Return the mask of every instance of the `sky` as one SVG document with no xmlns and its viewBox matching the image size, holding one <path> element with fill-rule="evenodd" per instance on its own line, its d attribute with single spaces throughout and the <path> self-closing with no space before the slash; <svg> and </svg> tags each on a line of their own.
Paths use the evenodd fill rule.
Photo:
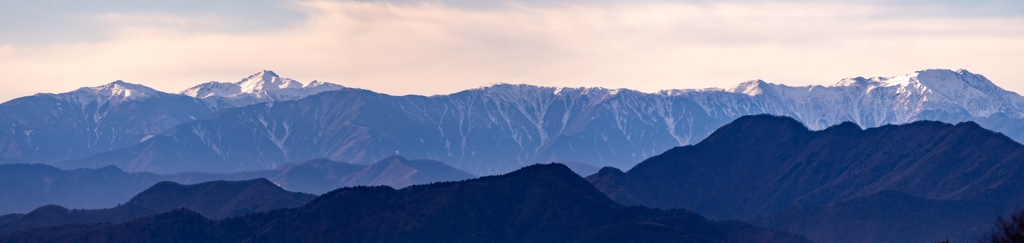
<svg viewBox="0 0 1024 243">
<path fill-rule="evenodd" d="M 60 0 L 0 0 L 0 101 L 42 92 L 56 93 L 123 80 L 174 93 L 207 81 L 236 81 L 261 70 L 272 70 L 282 76 L 305 82 L 319 80 L 396 95 L 413 94 L 429 95 L 451 93 L 492 83 L 521 83 L 547 86 L 627 88 L 650 92 L 667 89 L 724 87 L 755 79 L 790 85 L 828 85 L 850 77 L 896 76 L 924 69 L 964 69 L 984 75 L 1003 88 L 1024 94 L 1024 0 L 945 1 L 799 1 L 568 0 L 560 1 L 403 0 L 385 1 L 273 0 L 181 0 L 173 1 L 127 0 L 76 1 Z"/>
</svg>

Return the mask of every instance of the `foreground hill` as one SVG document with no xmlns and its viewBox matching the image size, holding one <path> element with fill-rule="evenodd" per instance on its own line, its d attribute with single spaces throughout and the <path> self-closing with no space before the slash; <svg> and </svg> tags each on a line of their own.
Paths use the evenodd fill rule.
<svg viewBox="0 0 1024 243">
<path fill-rule="evenodd" d="M 911 74 L 885 78 L 851 78 L 829 85 L 794 87 L 769 83 L 759 80 L 742 83 L 726 89 L 670 90 L 657 93 L 645 93 L 626 89 L 540 87 L 527 85 L 498 84 L 446 95 L 429 96 L 392 96 L 364 90 L 348 89 L 322 93 L 294 101 L 265 103 L 226 110 L 173 128 L 160 135 L 130 147 L 57 164 L 64 168 L 97 167 L 114 164 L 128 171 L 145 171 L 167 173 L 186 171 L 223 172 L 270 169 L 284 163 L 320 158 L 359 163 L 370 163 L 393 154 L 444 161 L 459 169 L 479 175 L 504 173 L 529 164 L 556 161 L 578 161 L 600 166 L 631 167 L 637 162 L 672 148 L 700 141 L 717 128 L 743 115 L 772 114 L 794 117 L 814 129 L 822 129 L 848 121 L 867 127 L 908 123 L 920 120 L 936 120 L 953 123 L 972 120 L 1020 139 L 1024 138 L 1019 126 L 1007 126 L 1002 124 L 1024 124 L 1024 97 L 1000 88 L 982 76 L 962 70 L 923 70 Z M 294 86 L 294 82 L 262 75 L 250 78 L 278 88 Z"/>
<path fill-rule="evenodd" d="M 408 160 L 397 155 L 370 165 L 352 164 L 320 159 L 294 164 L 288 164 L 274 170 L 240 172 L 228 174 L 202 173 L 182 173 L 165 175 L 150 173 L 127 173 L 113 166 L 96 169 L 61 170 L 47 165 L 8 164 L 0 166 L 0 214 L 17 213 L 24 213 L 43 205 L 52 204 L 70 208 L 83 208 L 92 209 L 113 207 L 128 200 L 140 192 L 161 181 L 171 181 L 180 183 L 191 184 L 220 180 L 249 180 L 263 177 L 288 190 L 319 194 L 342 187 L 364 185 L 386 185 L 400 188 L 414 184 L 422 184 L 444 181 L 455 181 L 473 178 L 473 175 L 458 170 L 437 161 L 421 160 Z"/>
<path fill-rule="evenodd" d="M 145 216 L 166 212 L 179 208 L 188 209 L 210 218 L 217 219 L 243 215 L 249 213 L 270 211 L 274 209 L 298 207 L 317 197 L 310 194 L 288 192 L 265 179 L 255 179 L 247 181 L 218 181 L 189 185 L 183 185 L 171 182 L 161 182 L 140 193 L 127 202 L 116 207 L 108 209 L 80 210 L 70 210 L 61 206 L 51 205 L 41 207 L 26 214 L 7 215 L 0 219 L 0 234 L 36 227 L 80 223 L 122 222 Z"/>
<path fill-rule="evenodd" d="M 875 194 L 825 205 L 792 207 L 783 210 L 768 217 L 751 221 L 752 223 L 775 229 L 799 233 L 819 242 L 852 243 L 917 242 L 940 242 L 947 240 L 954 242 L 973 242 L 983 238 L 991 229 L 992 223 L 1006 211 L 1005 206 L 988 201 L 965 201 L 926 199 L 894 191 L 882 191 Z"/>
<path fill-rule="evenodd" d="M 615 203 L 565 166 L 553 164 L 530 166 L 506 175 L 485 177 L 466 181 L 414 186 L 398 190 L 387 187 L 360 187 L 340 189 L 324 195 L 299 208 L 276 210 L 217 221 L 209 220 L 191 211 L 179 210 L 118 224 L 87 225 L 83 224 L 33 229 L 0 236 L 0 242 L 113 242 L 414 242 L 759 242 L 809 242 L 802 237 L 753 227 L 729 225 L 720 227 L 691 212 L 683 210 L 659 210 L 640 207 L 624 207 Z"/>
<path fill-rule="evenodd" d="M 820 131 L 811 131 L 794 119 L 764 115 L 743 117 L 719 129 L 705 140 L 695 145 L 675 148 L 645 161 L 626 172 L 607 167 L 587 179 L 618 202 L 664 208 L 687 208 L 716 219 L 751 219 L 769 216 L 791 206 L 810 206 L 830 204 L 891 190 L 927 199 L 970 201 L 990 203 L 1000 210 L 1015 209 L 1021 201 L 1024 181 L 1012 179 L 1024 177 L 1024 147 L 1003 135 L 986 130 L 971 121 L 955 125 L 925 121 L 902 125 L 891 125 L 864 130 L 852 123 L 845 123 Z M 907 218 L 905 222 L 886 222 L 907 226 L 926 225 L 924 218 Z M 1001 212 L 975 211 L 974 218 L 993 219 Z M 860 234 L 880 233 L 895 224 L 877 228 L 850 228 L 846 230 L 879 230 Z M 856 227 L 838 222 L 832 225 L 839 227 Z M 809 223 L 807 227 L 824 227 L 829 225 Z M 928 216 L 953 217 L 953 213 Z M 795 232 L 811 234 L 794 228 Z"/>
</svg>

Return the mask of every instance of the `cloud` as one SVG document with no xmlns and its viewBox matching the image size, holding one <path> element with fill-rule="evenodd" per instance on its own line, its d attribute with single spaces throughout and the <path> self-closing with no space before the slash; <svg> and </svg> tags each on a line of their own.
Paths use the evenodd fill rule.
<svg viewBox="0 0 1024 243">
<path fill-rule="evenodd" d="M 13 55 L 14 49 L 14 47 L 10 45 L 0 45 L 0 57 L 6 57 L 12 55 Z"/>
<path fill-rule="evenodd" d="M 225 20 L 218 19 L 216 16 L 208 14 L 204 15 L 194 15 L 184 16 L 162 13 L 116 13 L 113 12 L 96 15 L 91 18 L 95 21 L 103 24 L 113 29 L 121 31 L 125 29 L 137 28 L 152 29 L 175 30 L 188 30 L 192 31 L 203 30 L 210 30 L 225 25 Z"/>
<path fill-rule="evenodd" d="M 301 1 L 289 6 L 307 15 L 305 22 L 292 27 L 243 32 L 224 32 L 207 26 L 227 25 L 222 18 L 189 16 L 109 13 L 97 17 L 110 25 L 109 37 L 103 41 L 0 47 L 0 72 L 15 80 L 33 81 L 16 84 L 7 96 L 23 95 L 41 91 L 54 92 L 121 79 L 175 92 L 208 80 L 233 81 L 265 68 L 306 82 L 315 79 L 394 94 L 442 94 L 495 82 L 522 83 L 552 86 L 590 86 L 623 87 L 649 91 L 664 89 L 724 86 L 751 79 L 790 84 L 831 84 L 844 77 L 897 75 L 928 68 L 964 68 L 984 74 L 1006 88 L 1024 92 L 1024 71 L 1018 67 L 1024 48 L 1024 19 L 1012 16 L 984 17 L 904 16 L 899 13 L 908 9 L 837 3 L 752 2 L 748 3 L 700 3 L 660 2 L 544 4 L 509 3 L 500 7 L 472 9 L 435 4 L 394 4 L 374 2 Z"/>
</svg>

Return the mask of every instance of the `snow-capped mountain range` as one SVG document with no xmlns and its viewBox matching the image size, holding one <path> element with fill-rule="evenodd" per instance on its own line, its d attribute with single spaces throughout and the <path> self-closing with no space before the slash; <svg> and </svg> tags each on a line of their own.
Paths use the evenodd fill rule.
<svg viewBox="0 0 1024 243">
<path fill-rule="evenodd" d="M 101 86 L 87 87 L 64 93 L 43 93 L 19 98 L 0 104 L 0 140 L 0 162 L 51 162 L 77 158 L 128 146 L 163 133 L 176 125 L 206 116 L 214 111 L 269 101 L 278 101 L 298 99 L 321 92 L 344 88 L 339 85 L 314 81 L 306 85 L 290 79 L 283 79 L 269 71 L 261 71 L 237 83 L 223 83 L 211 82 L 191 88 L 178 94 L 165 93 L 142 85 L 129 83 L 119 80 Z"/>
<path fill-rule="evenodd" d="M 274 101 L 283 101 L 299 99 L 322 92 L 344 89 L 345 87 L 337 84 L 322 82 L 315 80 L 305 85 L 290 78 L 282 78 L 272 71 L 264 70 L 235 83 L 213 81 L 201 84 L 184 90 L 179 94 L 201 99 L 215 109 L 220 109 L 243 106 L 258 103 Z"/>
<path fill-rule="evenodd" d="M 204 105 L 172 117 L 195 117 L 195 119 L 162 119 L 169 126 L 119 125 L 127 128 L 148 127 L 145 135 L 124 136 L 114 132 L 104 139 L 118 142 L 120 149 L 80 150 L 62 146 L 50 153 L 72 155 L 37 158 L 19 151 L 36 149 L 42 138 L 36 136 L 42 128 L 26 130 L 20 126 L 28 117 L 13 118 L 4 111 L 0 127 L 9 127 L 0 150 L 4 161 L 41 161 L 68 168 L 116 165 L 126 170 L 163 172 L 194 171 L 224 172 L 273 168 L 281 164 L 323 157 L 339 161 L 369 163 L 398 153 L 406 157 L 440 160 L 477 175 L 504 173 L 528 164 L 555 161 L 577 161 L 596 165 L 626 168 L 675 146 L 697 143 L 715 129 L 743 115 L 766 113 L 794 117 L 816 131 L 849 120 L 867 128 L 923 120 L 937 120 L 952 123 L 971 120 L 1022 142 L 1024 135 L 1024 97 L 1000 88 L 982 76 L 963 70 L 925 70 L 906 75 L 884 78 L 850 78 L 831 85 L 793 87 L 756 80 L 730 87 L 692 90 L 670 90 L 648 93 L 625 89 L 540 87 L 529 85 L 495 84 L 447 95 L 423 96 L 393 96 L 316 81 L 306 85 L 265 70 L 235 83 L 212 82 L 193 87 L 177 95 L 116 83 L 92 90 L 110 90 L 76 100 L 119 107 L 136 102 L 162 103 L 166 96 Z M 72 125 L 73 121 L 93 119 L 97 116 L 54 119 L 48 126 L 89 131 L 104 131 L 95 127 Z M 28 109 L 16 99 L 0 105 L 0 109 Z M 123 103 L 96 103 L 96 97 L 106 97 Z M 173 116 L 166 112 L 146 119 L 157 120 Z M 119 124 L 106 117 L 99 124 Z M 59 134 L 45 139 L 60 141 Z M 26 145 L 30 138 L 35 147 Z M 92 114 L 93 110 L 77 113 Z M 269 101 L 263 105 L 249 105 Z"/>
<path fill-rule="evenodd" d="M 846 121 L 852 121 L 864 127 L 874 127 L 889 124 L 901 124 L 921 120 L 935 120 L 951 122 L 967 121 L 971 118 L 988 117 L 1000 113 L 1008 117 L 1021 118 L 1024 113 L 1024 98 L 1017 94 L 1000 88 L 981 75 L 971 73 L 966 70 L 924 70 L 901 76 L 866 78 L 861 77 L 844 79 L 830 86 L 802 86 L 794 87 L 770 83 L 760 80 L 748 81 L 726 89 L 684 90 L 662 91 L 663 94 L 689 97 L 701 104 L 713 116 L 735 117 L 759 110 L 765 113 L 790 116 L 798 119 L 812 129 L 818 130 Z M 742 94 L 737 96 L 725 93 Z"/>
</svg>

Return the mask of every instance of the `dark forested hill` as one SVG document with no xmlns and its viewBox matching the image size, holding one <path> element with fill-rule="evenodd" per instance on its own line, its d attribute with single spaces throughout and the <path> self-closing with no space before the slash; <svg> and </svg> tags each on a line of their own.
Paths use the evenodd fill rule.
<svg viewBox="0 0 1024 243">
<path fill-rule="evenodd" d="M 775 229 L 799 233 L 821 242 L 852 243 L 895 242 L 941 242 L 947 240 L 954 242 L 973 242 L 983 237 L 997 217 L 1005 212 L 1005 206 L 989 201 L 965 201 L 926 199 L 894 191 L 882 191 L 876 194 L 824 205 L 791 207 L 765 218 L 753 220 L 752 223 Z"/>
<path fill-rule="evenodd" d="M 716 219 L 751 219 L 769 216 L 787 207 L 824 205 L 876 194 L 885 190 L 891 190 L 926 199 L 972 201 L 994 204 L 1000 211 L 1015 208 L 1021 201 L 1024 181 L 1014 179 L 1024 177 L 1024 146 L 1001 134 L 984 129 L 971 121 L 954 125 L 937 122 L 924 121 L 901 125 L 890 125 L 864 130 L 849 122 L 818 131 L 811 131 L 792 118 L 759 115 L 743 117 L 719 129 L 702 142 L 695 145 L 676 148 L 644 161 L 627 172 L 607 167 L 587 179 L 618 202 L 665 208 L 687 208 Z M 976 211 L 984 214 L 972 218 L 994 218 L 1000 212 Z M 881 233 L 882 228 L 860 228 L 879 232 L 859 232 L 860 234 Z M 828 224 L 812 224 L 807 227 L 824 227 Z"/>
<path fill-rule="evenodd" d="M 624 207 L 617 204 L 562 164 L 530 166 L 509 174 L 462 181 L 413 186 L 398 190 L 387 187 L 363 187 L 345 188 L 330 192 L 299 208 L 278 210 L 215 221 L 186 210 L 179 210 L 118 224 L 87 225 L 83 224 L 34 229 L 1 236 L 0 241 L 9 242 L 225 242 L 809 242 L 804 238 L 786 233 L 775 232 L 743 224 L 719 226 L 694 213 L 683 210 L 660 210 L 641 207 Z"/>
<path fill-rule="evenodd" d="M 55 205 L 43 206 L 29 213 L 8 215 L 0 219 L 0 234 L 28 228 L 76 223 L 122 222 L 145 216 L 166 212 L 179 208 L 189 209 L 207 217 L 217 219 L 257 212 L 262 212 L 280 208 L 298 207 L 314 199 L 315 195 L 290 192 L 284 190 L 265 179 L 256 179 L 247 181 L 215 181 L 192 185 L 183 185 L 171 182 L 161 182 L 140 193 L 126 203 L 110 209 L 72 210 Z"/>
<path fill-rule="evenodd" d="M 1000 134 L 986 130 L 971 122 L 954 125 L 925 121 L 902 125 L 892 125 L 864 130 L 849 122 L 820 131 L 810 131 L 800 123 L 790 118 L 760 115 L 743 117 L 721 128 L 700 144 L 676 148 L 646 160 L 625 173 L 607 167 L 588 179 L 619 202 L 669 208 L 689 208 L 715 218 L 743 219 L 763 216 L 793 205 L 819 205 L 872 194 L 885 190 L 894 190 L 925 198 L 944 199 L 1020 198 L 1024 182 L 1010 179 L 1024 176 L 1024 146 Z"/>
</svg>

